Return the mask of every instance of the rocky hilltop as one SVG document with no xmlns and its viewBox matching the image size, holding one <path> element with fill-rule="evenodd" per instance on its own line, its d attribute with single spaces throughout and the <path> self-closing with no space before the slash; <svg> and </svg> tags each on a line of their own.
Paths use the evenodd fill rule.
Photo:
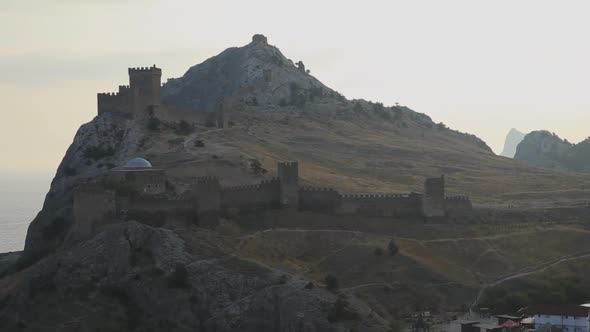
<svg viewBox="0 0 590 332">
<path fill-rule="evenodd" d="M 590 139 L 587 139 L 577 144 L 573 144 L 548 131 L 535 131 L 527 135 L 518 146 L 514 158 L 518 160 L 522 160 L 534 165 L 571 171 L 584 172 L 590 171 Z"/>
<path fill-rule="evenodd" d="M 0 330 L 5 331 L 118 331 L 125 330 L 150 331 L 385 331 L 398 327 L 405 314 L 418 310 L 451 310 L 479 299 L 480 289 L 507 275 L 515 276 L 551 259 L 545 250 L 530 250 L 538 245 L 551 246 L 556 257 L 570 257 L 586 251 L 587 230 L 555 227 L 566 244 L 544 242 L 545 228 L 516 224 L 560 219 L 553 211 L 493 210 L 508 205 L 525 209 L 559 195 L 572 205 L 588 199 L 590 176 L 548 170 L 494 155 L 486 143 L 473 135 L 459 132 L 407 107 L 363 100 L 349 100 L 312 76 L 301 62 L 293 63 L 259 34 L 246 46 L 226 50 L 165 84 L 161 91 L 164 102 L 134 111 L 125 105 L 146 106 L 141 93 L 151 89 L 160 92 L 158 67 L 130 69 L 130 80 L 140 85 L 139 91 L 123 85 L 118 93 L 100 95 L 98 116 L 80 127 L 57 170 L 41 211 L 29 226 L 24 252 L 0 255 Z M 467 218 L 425 224 L 423 219 L 348 217 L 283 209 L 231 213 L 210 223 L 190 215 L 178 219 L 158 212 L 148 215 L 108 214 L 106 223 L 81 225 L 72 202 L 80 189 L 102 184 L 114 168 L 121 167 L 134 157 L 143 157 L 168 175 L 163 186 L 172 203 L 181 199 L 198 176 L 220 176 L 225 186 L 243 186 L 272 180 L 278 160 L 299 160 L 299 184 L 335 188 L 342 192 L 409 193 L 423 191 L 424 178 L 445 174 L 449 193 L 468 194 L 481 212 Z M 496 237 L 494 223 L 510 223 L 513 233 Z M 105 191 L 100 199 L 89 201 L 89 211 L 110 202 Z M 524 241 L 521 233 L 530 234 L 531 242 Z M 132 195 L 130 189 L 111 188 Z M 576 212 L 567 221 L 578 221 Z M 535 254 L 518 256 L 519 251 Z"/>
<path fill-rule="evenodd" d="M 518 144 L 522 141 L 525 136 L 525 134 L 517 130 L 518 129 L 511 128 L 506 137 L 503 149 L 500 155 L 505 157 L 512 158 L 514 157 Z"/>
</svg>

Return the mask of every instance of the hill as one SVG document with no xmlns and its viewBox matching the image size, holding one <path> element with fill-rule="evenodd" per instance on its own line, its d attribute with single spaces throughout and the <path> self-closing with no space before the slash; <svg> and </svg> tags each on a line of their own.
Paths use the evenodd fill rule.
<svg viewBox="0 0 590 332">
<path fill-rule="evenodd" d="M 590 171 L 590 138 L 576 144 L 573 144 L 548 131 L 535 131 L 525 136 L 525 137 L 519 145 L 514 158 L 525 161 L 534 165 L 578 172 L 586 172 Z"/>
<path fill-rule="evenodd" d="M 525 134 L 513 128 L 511 128 L 506 137 L 503 149 L 500 155 L 510 158 L 513 158 L 516 152 L 517 145 L 524 139 Z"/>
<path fill-rule="evenodd" d="M 22 326 L 32 329 L 80 330 L 98 327 L 110 332 L 126 328 L 219 331 L 287 330 L 301 326 L 311 330 L 358 331 L 385 331 L 413 310 L 450 311 L 478 302 L 485 290 L 500 283 L 558 267 L 562 260 L 586 259 L 586 222 L 590 175 L 532 166 L 527 163 L 494 155 L 485 142 L 470 134 L 455 131 L 405 106 L 347 99 L 312 76 L 301 62 L 292 62 L 259 34 L 246 46 L 230 49 L 190 69 L 183 77 L 171 80 L 161 88 L 165 103 L 132 115 L 104 112 L 80 127 L 56 173 L 42 210 L 29 227 L 24 252 L 0 257 L 0 328 Z M 477 210 L 468 217 L 439 220 L 332 215 L 282 209 L 259 210 L 224 216 L 212 224 L 186 219 L 111 216 L 108 225 L 87 225 L 88 237 L 79 237 L 72 204 L 77 187 L 104 182 L 111 170 L 140 155 L 167 174 L 166 190 L 183 194 L 197 176 L 221 176 L 225 185 L 249 184 L 273 177 L 277 160 L 299 160 L 301 185 L 333 187 L 346 192 L 421 192 L 425 177 L 446 175 L 447 193 L 470 195 Z M 327 286 L 326 276 L 337 276 L 339 289 Z M 138 69 L 139 76 L 150 69 Z"/>
</svg>

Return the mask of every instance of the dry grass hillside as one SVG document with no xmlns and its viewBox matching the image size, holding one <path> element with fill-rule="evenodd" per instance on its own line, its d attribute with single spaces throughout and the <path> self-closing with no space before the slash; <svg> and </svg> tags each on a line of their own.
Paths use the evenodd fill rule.
<svg viewBox="0 0 590 332">
<path fill-rule="evenodd" d="M 448 194 L 465 194 L 471 196 L 476 205 L 534 205 L 547 206 L 545 201 L 554 203 L 562 198 L 558 205 L 568 205 L 590 201 L 590 175 L 535 167 L 519 161 L 497 156 L 468 139 L 466 135 L 436 126 L 429 128 L 410 121 L 384 122 L 367 117 L 359 117 L 353 121 L 335 116 L 328 116 L 320 112 L 324 106 L 320 104 L 303 111 L 295 108 L 250 107 L 232 116 L 233 127 L 225 130 L 198 127 L 195 134 L 180 139 L 172 132 L 163 132 L 149 136 L 145 152 L 155 163 L 172 169 L 171 173 L 180 176 L 200 174 L 218 174 L 229 184 L 257 181 L 248 171 L 248 160 L 257 159 L 269 172 L 267 176 L 274 175 L 276 161 L 293 159 L 300 161 L 300 174 L 303 185 L 332 186 L 343 191 L 366 192 L 400 192 L 421 191 L 424 178 L 446 174 Z M 281 115 L 280 120 L 272 121 L 264 116 L 271 112 L 274 116 Z M 203 140 L 205 147 L 195 147 L 191 140 Z M 170 145 L 176 139 L 176 145 Z"/>
</svg>

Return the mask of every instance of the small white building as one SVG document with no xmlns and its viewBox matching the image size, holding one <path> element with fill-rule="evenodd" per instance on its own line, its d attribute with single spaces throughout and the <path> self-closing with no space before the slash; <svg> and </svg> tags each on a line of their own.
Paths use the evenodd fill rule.
<svg viewBox="0 0 590 332">
<path fill-rule="evenodd" d="M 562 328 L 564 332 L 590 332 L 589 308 L 582 305 L 538 305 L 536 306 L 531 306 L 521 309 L 520 313 L 526 314 L 534 318 L 535 330 L 539 329 L 548 323 L 556 327 Z"/>
</svg>

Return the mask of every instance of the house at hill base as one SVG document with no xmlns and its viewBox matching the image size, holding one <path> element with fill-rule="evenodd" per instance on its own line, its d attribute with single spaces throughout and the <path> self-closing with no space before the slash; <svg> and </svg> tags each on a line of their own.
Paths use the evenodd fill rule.
<svg viewBox="0 0 590 332">
<path fill-rule="evenodd" d="M 590 305 L 534 305 L 522 309 L 518 312 L 534 318 L 534 327 L 535 331 L 545 330 L 549 326 L 559 328 L 566 332 L 586 332 L 590 331 L 589 310 Z"/>
</svg>

